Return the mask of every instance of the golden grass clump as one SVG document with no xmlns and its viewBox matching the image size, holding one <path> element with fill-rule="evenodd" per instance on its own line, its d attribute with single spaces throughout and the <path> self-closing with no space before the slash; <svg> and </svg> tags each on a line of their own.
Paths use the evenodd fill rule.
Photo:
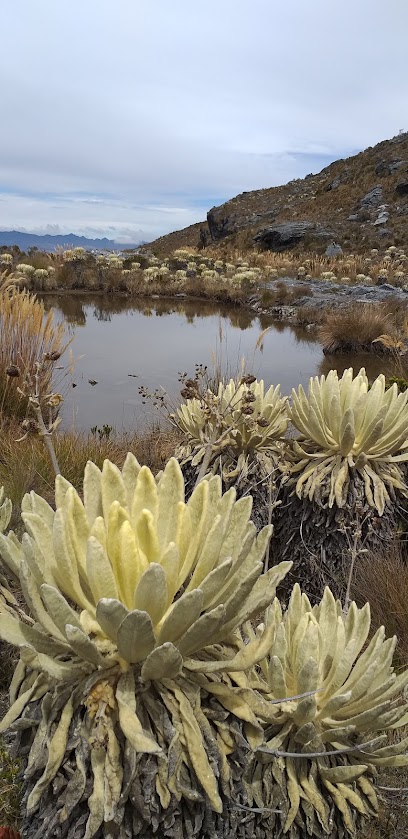
<svg viewBox="0 0 408 839">
<path fill-rule="evenodd" d="M 167 460 L 173 455 L 179 440 L 178 434 L 172 429 L 167 431 L 157 428 L 153 428 L 142 433 L 117 433 L 113 431 L 108 437 L 91 433 L 87 434 L 73 430 L 59 431 L 53 435 L 53 442 L 62 474 L 78 491 L 82 491 L 82 481 L 86 462 L 91 459 L 101 469 L 105 458 L 122 467 L 128 451 L 133 452 L 140 461 L 156 472 L 162 469 Z M 46 450 L 41 439 L 37 436 L 29 436 L 22 441 L 16 442 L 21 433 L 17 423 L 9 423 L 0 428 L 2 443 L 2 455 L 0 461 L 0 486 L 4 485 L 6 493 L 13 503 L 13 517 L 12 526 L 17 526 L 21 500 L 25 493 L 33 490 L 51 502 L 54 497 L 54 489 L 55 475 Z"/>
<path fill-rule="evenodd" d="M 408 664 L 408 566 L 400 543 L 395 539 L 394 543 L 385 545 L 383 551 L 375 555 L 370 553 L 361 555 L 356 563 L 352 593 L 354 599 L 361 605 L 369 600 L 372 619 L 372 628 L 374 632 L 379 626 L 384 626 L 387 636 L 396 635 L 398 640 L 396 650 L 399 665 L 405 668 Z"/>
<path fill-rule="evenodd" d="M 351 307 L 339 312 L 335 310 L 327 313 L 319 329 L 319 338 L 323 346 L 325 353 L 330 354 L 339 351 L 355 351 L 361 348 L 371 348 L 372 343 L 376 341 L 382 336 L 386 336 L 397 341 L 400 335 L 396 319 L 386 306 L 366 303 Z"/>
<path fill-rule="evenodd" d="M 64 348 L 65 324 L 55 324 L 52 310 L 46 314 L 43 302 L 27 291 L 22 290 L 15 286 L 15 277 L 8 277 L 0 287 L 0 402 L 2 415 L 23 417 L 26 410 L 26 402 L 18 392 L 19 382 L 26 371 L 33 371 L 35 362 L 47 354 L 56 353 L 61 354 Z M 45 390 L 51 383 L 51 364 L 47 378 L 47 373 L 43 382 Z M 11 376 L 6 372 L 12 368 Z"/>
</svg>

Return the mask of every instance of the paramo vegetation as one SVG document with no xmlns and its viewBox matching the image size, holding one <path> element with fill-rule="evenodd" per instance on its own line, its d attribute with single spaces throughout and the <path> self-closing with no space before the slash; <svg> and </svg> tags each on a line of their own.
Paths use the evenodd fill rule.
<svg viewBox="0 0 408 839">
<path fill-rule="evenodd" d="M 181 292 L 224 299 L 239 300 L 241 295 L 281 277 L 292 277 L 304 281 L 319 279 L 347 284 L 366 284 L 389 283 L 398 287 L 408 286 L 408 258 L 403 248 L 392 245 L 383 251 L 372 249 L 368 255 L 350 254 L 328 257 L 308 252 L 294 254 L 250 251 L 242 253 L 229 245 L 203 249 L 180 248 L 167 257 L 159 257 L 144 248 L 128 253 L 91 253 L 80 247 L 51 254 L 34 251 L 27 255 L 3 248 L 0 254 L 0 269 L 14 271 L 27 289 L 39 292 L 59 290 L 85 290 L 141 294 L 160 293 L 168 295 Z"/>
<path fill-rule="evenodd" d="M 380 563 L 379 546 L 397 544 L 407 506 L 408 394 L 381 376 L 370 383 L 364 369 L 312 378 L 307 391 L 295 388 L 290 398 L 249 374 L 214 384 L 200 367 L 193 378 L 183 377 L 182 405 L 162 407 L 173 430 L 156 461 L 150 468 L 139 440 L 118 449 L 101 440 L 84 468 L 73 468 L 81 446 L 73 444 L 63 462 L 65 432 L 57 430 L 60 401 L 54 377 L 65 336 L 42 331 L 44 320 L 39 313 L 37 327 L 25 332 L 25 344 L 40 339 L 37 350 L 12 368 L 2 346 L 2 458 L 6 461 L 18 447 L 30 447 L 39 459 L 47 442 L 56 474 L 53 491 L 50 478 L 16 499 L 17 511 L 8 499 L 7 469 L 0 499 L 0 635 L 13 662 L 9 699 L 0 726 L 10 766 L 18 755 L 21 814 L 3 809 L 2 816 L 27 839 L 130 839 L 134 837 L 259 837 L 361 837 L 381 808 L 384 772 L 398 773 L 408 764 L 408 660 L 392 664 L 397 638 L 388 637 L 383 625 L 371 624 L 369 603 L 353 601 L 355 572 L 364 554 Z M 55 257 L 55 275 L 82 276 L 90 256 L 72 253 Z M 127 268 L 103 258 L 97 271 L 148 273 L 147 284 L 160 282 L 161 263 Z M 24 434 L 16 441 L 13 410 L 7 417 L 8 394 L 17 385 L 25 402 Z M 183 284 L 204 273 L 195 256 L 183 257 L 198 268 L 180 267 L 180 253 L 167 268 Z M 0 290 L 9 306 L 40 305 L 29 293 L 6 285 Z M 29 287 L 50 265 L 11 266 Z M 240 291 L 252 266 L 221 267 Z M 215 262 L 204 279 L 209 284 L 220 278 Z"/>
<path fill-rule="evenodd" d="M 20 648 L 20 657 L 10 687 L 11 707 L 1 723 L 27 755 L 25 762 L 22 836 L 152 836 L 160 826 L 169 835 L 214 836 L 227 826 L 231 836 L 267 835 L 354 835 L 365 817 L 378 812 L 374 782 L 377 766 L 404 766 L 407 740 L 388 742 L 386 733 L 405 725 L 408 706 L 396 701 L 408 679 L 408 671 L 397 677 L 391 663 L 396 639 L 386 641 L 381 628 L 363 652 L 370 625 L 369 608 L 349 604 L 346 614 L 327 588 L 320 603 L 313 607 L 296 585 L 284 615 L 274 592 L 291 563 L 280 563 L 263 572 L 262 560 L 271 534 L 268 526 L 258 534 L 249 520 L 252 498 L 237 499 L 233 488 L 222 494 L 220 476 L 201 481 L 186 502 L 181 468 L 174 458 L 156 478 L 129 454 L 122 471 L 106 460 L 102 472 L 89 462 L 84 481 L 84 502 L 64 478 L 56 477 L 55 510 L 34 493 L 23 499 L 25 532 L 21 541 L 12 531 L 1 538 L 2 557 L 14 577 L 19 579 L 27 614 L 7 586 L 3 587 L 0 630 L 3 639 Z M 7 527 L 11 506 L 3 500 L 2 527 Z M 253 815 L 249 822 L 241 819 L 243 811 Z"/>
</svg>

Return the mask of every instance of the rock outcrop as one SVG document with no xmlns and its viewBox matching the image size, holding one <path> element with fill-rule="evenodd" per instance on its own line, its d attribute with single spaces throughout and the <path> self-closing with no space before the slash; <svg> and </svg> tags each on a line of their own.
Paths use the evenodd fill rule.
<svg viewBox="0 0 408 839">
<path fill-rule="evenodd" d="M 278 251 L 288 250 L 294 247 L 308 239 L 333 239 L 333 233 L 323 228 L 319 225 L 308 221 L 300 221 L 296 222 L 286 222 L 268 227 L 259 231 L 254 238 L 254 242 L 263 248 Z"/>
<path fill-rule="evenodd" d="M 386 177 L 395 174 L 401 167 L 408 166 L 408 160 L 403 160 L 400 159 L 396 160 L 386 161 L 384 160 L 380 161 L 375 168 L 375 172 L 378 176 L 382 177 Z"/>
<path fill-rule="evenodd" d="M 381 185 L 376 185 L 361 199 L 360 204 L 361 207 L 376 207 L 382 202 L 383 196 L 383 191 Z"/>
</svg>

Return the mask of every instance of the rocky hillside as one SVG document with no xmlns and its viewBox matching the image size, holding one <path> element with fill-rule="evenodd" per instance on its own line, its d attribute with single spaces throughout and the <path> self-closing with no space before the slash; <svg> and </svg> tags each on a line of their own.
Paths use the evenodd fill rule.
<svg viewBox="0 0 408 839">
<path fill-rule="evenodd" d="M 219 207 L 212 208 L 207 215 L 207 220 L 161 238 L 150 244 L 149 248 L 158 255 L 164 255 L 179 247 L 196 246 L 204 240 L 206 244 L 229 244 L 244 248 L 260 247 L 276 251 L 298 248 L 324 251 L 334 240 L 346 251 L 363 251 L 373 247 L 384 248 L 390 245 L 408 245 L 408 131 L 369 148 L 355 156 L 336 161 L 315 175 L 311 174 L 282 186 L 242 193 Z"/>
</svg>

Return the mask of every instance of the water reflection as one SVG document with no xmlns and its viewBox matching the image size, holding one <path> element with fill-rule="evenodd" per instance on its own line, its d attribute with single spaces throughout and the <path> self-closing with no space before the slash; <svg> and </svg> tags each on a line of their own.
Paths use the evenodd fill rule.
<svg viewBox="0 0 408 839">
<path fill-rule="evenodd" d="M 86 311 L 85 311 L 82 299 L 73 295 L 47 295 L 44 299 L 44 305 L 47 312 L 51 307 L 58 313 L 62 315 L 67 324 L 74 326 L 84 326 L 86 323 Z"/>
<path fill-rule="evenodd" d="M 302 327 L 295 327 L 247 312 L 242 308 L 216 305 L 210 302 L 180 298 L 176 300 L 142 299 L 105 295 L 49 295 L 44 300 L 47 308 L 54 307 L 57 314 L 69 324 L 75 333 L 71 348 L 76 360 L 72 382 L 75 386 L 66 388 L 63 418 L 64 425 L 86 429 L 107 424 L 118 428 L 139 425 L 159 419 L 150 404 L 143 405 L 138 389 L 141 384 L 150 389 L 163 388 L 175 401 L 179 401 L 178 373 L 183 370 L 193 374 L 196 362 L 211 366 L 215 356 L 226 374 L 234 374 L 240 371 L 242 365 L 269 384 L 281 384 L 282 391 L 287 394 L 301 383 L 306 388 L 310 376 L 327 372 L 334 366 L 341 374 L 346 367 L 353 366 L 357 370 L 364 365 L 370 377 L 382 372 L 388 374 L 395 371 L 389 358 L 368 355 L 324 357 L 315 333 Z"/>
<path fill-rule="evenodd" d="M 145 317 L 160 317 L 173 314 L 184 315 L 186 323 L 193 324 L 196 318 L 209 317 L 214 315 L 227 319 L 234 328 L 245 330 L 251 326 L 257 318 L 255 314 L 239 306 L 224 305 L 203 300 L 195 300 L 184 298 L 182 294 L 178 299 L 148 298 L 132 298 L 125 295 L 91 294 L 81 295 L 65 294 L 44 295 L 45 309 L 53 308 L 62 315 L 66 322 L 75 325 L 84 325 L 87 317 L 93 317 L 97 320 L 103 322 L 109 322 L 113 315 L 128 313 L 140 312 Z M 263 317 L 261 325 L 262 329 L 271 323 L 271 318 Z"/>
<path fill-rule="evenodd" d="M 382 355 L 365 352 L 353 354 L 349 353 L 330 355 L 324 356 L 318 366 L 317 375 L 327 375 L 330 369 L 336 369 L 341 376 L 347 368 L 352 367 L 356 373 L 362 368 L 365 368 L 368 377 L 370 381 L 375 379 L 379 374 L 383 373 L 386 377 L 399 376 L 406 379 L 408 375 L 408 364 L 400 358 L 385 354 Z"/>
</svg>

